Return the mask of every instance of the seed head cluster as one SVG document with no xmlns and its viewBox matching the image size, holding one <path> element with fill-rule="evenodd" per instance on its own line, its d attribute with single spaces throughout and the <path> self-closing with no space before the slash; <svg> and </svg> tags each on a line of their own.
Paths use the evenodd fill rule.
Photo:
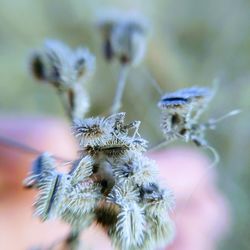
<svg viewBox="0 0 250 250">
<path fill-rule="evenodd" d="M 62 100 L 65 109 L 72 123 L 72 131 L 79 145 L 79 157 L 71 164 L 70 169 L 67 173 L 58 171 L 56 159 L 48 153 L 41 154 L 34 162 L 30 172 L 24 182 L 25 188 L 34 188 L 38 190 L 38 195 L 34 204 L 35 214 L 43 221 L 58 218 L 71 225 L 71 231 L 65 242 L 67 249 L 75 250 L 80 248 L 79 240 L 80 232 L 94 223 L 99 224 L 107 233 L 110 238 L 115 249 L 126 250 L 152 250 L 169 244 L 174 236 L 174 225 L 169 215 L 174 207 L 174 199 L 170 189 L 160 186 L 156 163 L 145 155 L 148 142 L 140 136 L 139 129 L 141 122 L 137 120 L 127 123 L 125 119 L 125 112 L 120 112 L 122 96 L 127 77 L 129 66 L 134 66 L 141 62 L 145 51 L 146 43 L 147 26 L 145 20 L 136 16 L 116 14 L 107 16 L 99 20 L 98 26 L 103 38 L 104 56 L 109 61 L 114 59 L 118 61 L 121 69 L 118 79 L 117 89 L 109 115 L 105 117 L 85 117 L 89 107 L 89 99 L 85 86 L 93 73 L 95 66 L 95 57 L 85 48 L 71 49 L 61 42 L 53 40 L 47 40 L 42 49 L 34 51 L 30 61 L 31 71 L 38 80 L 48 83 L 56 89 Z M 200 117 L 213 97 L 214 93 L 212 89 L 204 87 L 192 87 L 165 94 L 160 100 L 158 106 L 162 112 L 161 119 L 161 127 L 167 142 L 179 139 L 209 148 L 205 139 L 205 130 L 214 128 L 217 122 L 229 116 L 237 114 L 237 110 L 233 111 L 218 119 L 214 119 L 204 123 L 199 122 Z"/>
<path fill-rule="evenodd" d="M 71 225 L 73 234 L 77 234 L 95 222 L 104 227 L 110 237 L 114 246 L 120 249 L 154 249 L 159 246 L 163 246 L 172 240 L 174 233 L 173 223 L 169 217 L 169 212 L 174 208 L 174 200 L 171 191 L 159 185 L 157 169 L 155 162 L 144 155 L 146 141 L 139 136 L 137 132 L 138 126 L 132 126 L 138 122 L 125 123 L 125 113 L 120 113 L 104 118 L 90 118 L 74 121 L 73 126 L 73 133 L 79 142 L 80 150 L 80 158 L 73 163 L 70 171 L 65 174 L 57 171 L 55 161 L 48 153 L 41 154 L 34 163 L 30 174 L 25 181 L 25 187 L 33 187 L 39 190 L 38 196 L 35 203 L 35 214 L 43 220 L 55 218 L 60 218 Z"/>
</svg>

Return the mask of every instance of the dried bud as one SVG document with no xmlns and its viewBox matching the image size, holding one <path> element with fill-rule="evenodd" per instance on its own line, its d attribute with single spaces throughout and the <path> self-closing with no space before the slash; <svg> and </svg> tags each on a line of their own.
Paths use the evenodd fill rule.
<svg viewBox="0 0 250 250">
<path fill-rule="evenodd" d="M 124 155 L 114 167 L 114 173 L 118 180 L 122 182 L 124 182 L 128 181 L 140 186 L 145 183 L 151 183 L 156 181 L 158 172 L 156 168 L 156 165 L 154 161 L 141 154 L 139 154 L 135 152 L 129 151 L 128 153 Z"/>
<path fill-rule="evenodd" d="M 35 203 L 35 215 L 39 216 L 42 220 L 45 220 L 58 217 L 63 209 L 64 205 L 65 207 L 64 200 L 65 196 L 70 186 L 70 182 L 71 180 L 70 176 L 66 175 L 59 174 L 55 172 L 53 175 L 48 176 L 44 178 L 39 188 L 39 194 L 37 199 Z"/>
<path fill-rule="evenodd" d="M 82 216 L 89 213 L 93 212 L 96 206 L 98 201 L 102 198 L 101 189 L 101 187 L 93 182 L 94 181 L 85 181 L 74 186 L 71 190 L 67 195 L 65 199 L 65 206 L 66 208 L 63 216 L 65 217 L 65 215 L 71 213 L 71 216 L 75 214 L 76 216 L 77 214 Z"/>
<path fill-rule="evenodd" d="M 127 183 L 122 183 L 119 185 L 114 186 L 109 195 L 107 199 L 108 202 L 113 203 L 119 206 L 119 211 L 117 215 L 117 221 L 115 225 L 111 225 L 109 230 L 109 234 L 114 245 L 122 249 L 129 249 L 133 246 L 137 246 L 141 245 L 144 237 L 145 225 L 145 221 L 143 208 L 138 204 L 139 197 L 139 193 L 137 188 L 135 188 Z"/>
<path fill-rule="evenodd" d="M 121 206 L 122 206 L 127 203 L 133 203 L 138 201 L 139 199 L 139 190 L 128 183 L 124 182 L 125 183 L 118 184 L 114 186 L 109 195 L 107 199 L 107 201 L 118 205 Z"/>
<path fill-rule="evenodd" d="M 113 244 L 120 249 L 130 249 L 134 247 L 138 250 L 143 244 L 145 235 L 146 227 L 146 223 L 143 208 L 139 206 L 135 201 L 131 203 L 125 203 L 120 207 L 120 211 L 117 217 L 117 222 L 115 226 L 109 230 L 109 234 L 111 238 Z"/>
<path fill-rule="evenodd" d="M 55 171 L 55 162 L 53 158 L 47 153 L 43 153 L 33 162 L 31 171 L 30 172 L 28 176 L 24 181 L 24 187 L 29 188 L 37 187 L 41 185 L 41 183 L 46 176 L 52 176 Z"/>
<path fill-rule="evenodd" d="M 71 88 L 73 84 L 85 82 L 93 73 L 95 66 L 95 59 L 90 53 L 88 49 L 83 48 L 79 48 L 74 51 L 72 50 L 63 43 L 59 41 L 53 40 L 46 40 L 42 49 L 35 51 L 33 56 L 31 58 L 31 70 L 35 77 L 46 82 L 50 83 L 56 87 L 60 89 L 65 89 Z"/>
<path fill-rule="evenodd" d="M 212 98 L 214 93 L 209 88 L 195 87 L 191 87 L 167 94 L 163 96 L 157 106 L 162 110 L 161 121 L 161 127 L 166 138 L 169 141 L 181 138 L 187 141 L 193 141 L 197 144 L 205 145 L 204 134 L 205 127 L 201 124 L 198 123 L 198 119 L 205 109 L 207 105 Z"/>
<path fill-rule="evenodd" d="M 89 109 L 89 98 L 86 91 L 83 87 L 83 83 L 87 81 L 93 73 L 95 68 L 95 57 L 85 48 L 77 48 L 76 50 L 72 50 L 63 43 L 55 40 L 46 40 L 42 49 L 36 50 L 31 58 L 31 70 L 34 76 L 38 79 L 53 85 L 57 89 L 67 114 L 71 120 L 83 118 Z"/>
<path fill-rule="evenodd" d="M 76 161 L 71 170 L 69 173 L 71 175 L 72 179 L 72 183 L 73 185 L 77 184 L 82 181 L 84 181 L 88 178 L 93 174 L 93 169 L 94 161 L 92 157 L 90 156 L 85 156 L 85 157 L 80 160 L 81 161 Z"/>
<path fill-rule="evenodd" d="M 107 60 L 112 60 L 113 58 L 117 58 L 121 64 L 129 64 L 136 65 L 140 63 L 145 53 L 147 36 L 147 25 L 145 19 L 137 15 L 130 13 L 122 14 L 124 13 L 110 13 L 106 16 L 101 18 L 98 24 L 100 30 L 103 36 L 104 44 L 104 54 Z"/>
<path fill-rule="evenodd" d="M 112 129 L 113 131 L 112 126 L 114 124 L 107 123 L 104 118 L 100 118 L 99 117 L 95 118 L 89 118 L 80 120 L 80 119 L 74 121 L 72 129 L 75 136 L 78 140 L 81 147 L 84 147 L 88 145 L 93 145 L 103 141 L 106 141 L 107 137 L 109 140 Z"/>
</svg>

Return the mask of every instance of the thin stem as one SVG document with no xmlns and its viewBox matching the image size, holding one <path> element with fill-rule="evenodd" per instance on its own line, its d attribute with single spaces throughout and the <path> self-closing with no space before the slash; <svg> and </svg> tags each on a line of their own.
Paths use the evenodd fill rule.
<svg viewBox="0 0 250 250">
<path fill-rule="evenodd" d="M 173 141 L 171 140 L 169 141 L 165 140 L 164 141 L 160 143 L 155 146 L 154 146 L 147 151 L 149 152 L 153 152 L 158 150 L 161 149 L 166 146 Z"/>
<path fill-rule="evenodd" d="M 213 160 L 212 164 L 207 168 L 210 169 L 214 167 L 219 163 L 220 159 L 220 157 L 218 153 L 215 149 L 215 148 L 212 147 L 208 145 L 204 147 L 209 150 L 212 154 L 213 156 Z"/>
<path fill-rule="evenodd" d="M 127 78 L 128 70 L 127 66 L 121 66 L 121 68 L 119 74 L 118 82 L 116 91 L 115 95 L 111 109 L 111 114 L 114 114 L 118 112 L 121 107 L 121 101 L 124 90 L 126 83 Z"/>
<path fill-rule="evenodd" d="M 236 110 L 238 109 L 234 110 L 233 110 L 226 114 L 220 117 L 215 119 L 211 119 L 209 122 L 211 125 L 212 123 L 212 125 L 217 123 L 229 117 L 239 114 L 241 111 L 242 110 Z"/>
<path fill-rule="evenodd" d="M 158 93 L 161 97 L 162 96 L 164 92 L 163 91 L 159 84 L 156 80 L 152 75 L 148 69 L 147 68 L 143 68 L 143 74 L 147 76 L 146 77 L 150 80 L 150 82 L 154 88 Z"/>
<path fill-rule="evenodd" d="M 0 135 L 0 144 L 4 145 L 8 147 L 16 149 L 16 150 L 21 151 L 25 153 L 31 154 L 38 155 L 42 154 L 43 152 L 34 148 L 30 146 L 17 141 L 7 137 Z M 67 163 L 71 161 L 63 158 L 56 156 L 53 157 L 55 158 L 59 161 Z"/>
<path fill-rule="evenodd" d="M 64 95 L 66 93 L 62 92 L 64 91 L 58 90 L 59 97 L 62 105 L 66 114 L 71 121 L 72 119 L 72 113 L 70 109 L 70 107 L 67 102 Z"/>
</svg>

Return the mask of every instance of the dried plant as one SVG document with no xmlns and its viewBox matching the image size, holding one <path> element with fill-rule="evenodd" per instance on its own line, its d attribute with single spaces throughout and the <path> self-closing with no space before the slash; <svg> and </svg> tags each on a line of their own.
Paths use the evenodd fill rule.
<svg viewBox="0 0 250 250">
<path fill-rule="evenodd" d="M 54 218 L 60 218 L 72 225 L 72 232 L 75 236 L 95 221 L 103 226 L 107 231 L 114 245 L 121 249 L 150 249 L 170 241 L 173 237 L 173 224 L 168 215 L 174 205 L 173 197 L 170 191 L 159 186 L 155 162 L 147 158 L 143 153 L 145 149 L 145 140 L 140 144 L 137 139 L 141 139 L 138 135 L 129 131 L 131 126 L 124 123 L 125 113 L 119 113 L 106 118 L 88 118 L 73 123 L 73 132 L 79 142 L 80 148 L 80 158 L 74 162 L 68 174 L 62 174 L 57 171 L 53 157 L 46 153 L 38 157 L 34 164 L 31 172 L 25 181 L 26 187 L 35 187 L 40 191 L 35 204 L 35 214 L 43 220 Z"/>
<path fill-rule="evenodd" d="M 79 158 L 74 161 L 68 173 L 62 173 L 57 170 L 56 159 L 48 153 L 41 154 L 34 162 L 31 170 L 24 182 L 25 187 L 38 189 L 38 194 L 34 206 L 35 214 L 43 220 L 58 218 L 71 225 L 71 231 L 64 243 L 66 249 L 78 249 L 80 232 L 94 223 L 100 224 L 106 231 L 115 247 L 122 250 L 152 249 L 169 244 L 173 239 L 175 233 L 174 224 L 170 217 L 170 213 L 174 207 L 174 200 L 172 192 L 167 188 L 163 188 L 159 183 L 156 163 L 145 155 L 147 148 L 147 141 L 140 136 L 139 131 L 140 121 L 125 122 L 125 112 L 118 113 L 126 78 L 123 71 L 114 100 L 110 116 L 84 118 L 89 106 L 89 100 L 84 85 L 89 79 L 93 72 L 95 59 L 87 49 L 79 48 L 74 51 L 59 41 L 47 40 L 42 49 L 34 51 L 31 61 L 32 74 L 37 78 L 54 86 L 63 100 L 65 108 L 72 122 L 72 132 L 79 144 Z M 167 94 L 162 97 L 158 105 L 162 111 L 161 126 L 167 141 L 182 139 L 188 142 L 192 141 L 201 146 L 208 146 L 204 136 L 205 130 L 214 128 L 216 123 L 223 118 L 200 123 L 199 118 L 214 95 L 214 91 L 204 87 L 192 87 Z M 146 24 L 139 18 L 132 18 L 128 15 L 111 16 L 99 21 L 99 27 L 103 35 L 104 51 L 105 58 L 109 60 L 118 59 L 122 69 L 127 71 L 127 67 L 137 65 L 142 59 L 146 44 Z M 235 110 L 226 116 L 236 114 Z"/>
<path fill-rule="evenodd" d="M 139 64 L 144 56 L 146 48 L 146 39 L 148 30 L 148 26 L 147 22 L 144 17 L 141 16 L 137 13 L 124 13 L 118 11 L 114 12 L 108 12 L 101 16 L 98 22 L 98 26 L 101 32 L 103 39 L 103 49 L 104 55 L 107 61 L 111 60 L 116 59 L 122 64 L 127 64 L 135 66 Z"/>
<path fill-rule="evenodd" d="M 133 67 L 139 64 L 142 60 L 145 54 L 147 40 L 148 26 L 146 20 L 141 16 L 137 13 L 124 13 L 116 11 L 117 12 L 109 12 L 105 15 L 101 16 L 99 21 L 98 26 L 102 35 L 103 41 L 103 50 L 106 61 L 111 61 L 117 59 L 120 64 L 120 70 L 116 93 L 111 109 L 111 113 L 117 113 L 121 107 L 121 101 L 123 92 L 125 87 L 127 75 L 129 70 L 129 67 Z"/>
<path fill-rule="evenodd" d="M 207 106 L 213 95 L 212 91 L 208 88 L 202 87 L 192 87 L 190 88 L 182 89 L 178 91 L 164 95 L 158 103 L 158 107 L 162 110 L 161 121 L 161 127 L 164 134 L 167 140 L 174 140 L 180 138 L 186 141 L 192 141 L 199 145 L 205 145 L 206 143 L 204 139 L 204 130 L 210 127 L 203 124 L 198 123 L 200 116 L 203 112 Z"/>
<path fill-rule="evenodd" d="M 89 97 L 83 85 L 88 82 L 95 70 L 95 57 L 90 53 L 88 49 L 79 47 L 75 50 L 72 50 L 63 43 L 55 40 L 46 40 L 42 49 L 38 50 L 35 50 L 31 56 L 31 65 L 30 67 L 33 74 L 37 79 L 48 83 L 54 86 L 57 90 L 63 103 L 67 115 L 72 119 L 83 118 L 89 109 Z"/>
<path fill-rule="evenodd" d="M 200 117 L 205 110 L 215 94 L 215 90 L 216 82 L 213 84 L 215 85 L 213 89 L 206 87 L 198 87 L 196 86 L 179 90 L 174 92 L 165 94 L 158 103 L 158 106 L 161 110 L 161 128 L 166 139 L 165 144 L 178 139 L 184 140 L 186 142 L 194 142 L 198 146 L 205 147 L 212 151 L 214 158 L 213 166 L 217 164 L 219 160 L 219 156 L 214 148 L 209 145 L 205 138 L 205 133 L 208 129 L 212 130 L 216 128 L 216 124 L 222 120 L 230 116 L 236 115 L 241 111 L 237 110 L 234 110 L 219 118 L 215 119 L 210 119 L 206 122 L 200 122 Z"/>
</svg>

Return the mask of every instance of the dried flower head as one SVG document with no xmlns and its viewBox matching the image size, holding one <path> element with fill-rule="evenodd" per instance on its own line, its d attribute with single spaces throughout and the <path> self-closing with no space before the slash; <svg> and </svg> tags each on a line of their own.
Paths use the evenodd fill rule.
<svg viewBox="0 0 250 250">
<path fill-rule="evenodd" d="M 221 117 L 216 119 L 210 119 L 206 122 L 199 122 L 199 119 L 213 97 L 215 93 L 215 89 L 211 89 L 204 87 L 192 87 L 190 88 L 186 88 L 175 92 L 169 93 L 163 96 L 159 102 L 158 105 L 162 112 L 161 117 L 161 127 L 164 134 L 167 140 L 170 141 L 178 139 L 182 139 L 187 142 L 192 141 L 198 146 L 202 146 L 208 148 L 213 154 L 215 158 L 215 161 L 213 165 L 219 161 L 219 157 L 217 153 L 207 142 L 205 138 L 205 134 L 206 130 L 211 129 L 215 129 L 217 123 L 226 118 L 238 114 L 241 110 L 233 110 Z"/>
<path fill-rule="evenodd" d="M 108 117 L 98 117 L 84 118 L 89 108 L 89 97 L 84 85 L 92 75 L 95 67 L 95 57 L 85 48 L 78 48 L 73 50 L 60 41 L 52 40 L 47 40 L 41 49 L 35 50 L 31 58 L 31 71 L 38 80 L 46 82 L 54 86 L 60 96 L 66 112 L 73 123 L 72 128 L 73 133 L 79 144 L 79 157 L 71 164 L 69 172 L 60 172 L 57 167 L 55 159 L 47 153 L 41 154 L 34 162 L 30 172 L 24 182 L 25 188 L 35 188 L 38 192 L 34 207 L 34 214 L 43 221 L 56 218 L 63 220 L 71 226 L 71 232 L 65 240 L 65 248 L 73 250 L 78 249 L 80 232 L 94 223 L 100 224 L 106 231 L 116 249 L 125 250 L 151 250 L 168 245 L 173 239 L 175 232 L 174 224 L 169 215 L 173 209 L 175 203 L 173 195 L 169 188 L 160 186 L 156 163 L 144 155 L 148 142 L 140 136 L 139 129 L 141 122 L 136 120 L 126 124 L 124 112 L 118 113 L 121 106 L 122 97 L 130 67 L 138 65 L 142 60 L 146 49 L 148 26 L 144 18 L 137 14 L 116 12 L 107 14 L 100 19 L 98 25 L 103 39 L 104 55 L 107 61 L 118 60 L 120 68 L 116 92 Z M 212 89 L 203 87 L 192 87 L 165 94 L 157 104 L 161 111 L 161 128 L 168 142 L 177 139 L 182 139 L 187 142 L 191 141 L 200 146 L 204 146 L 212 151 L 217 164 L 219 158 L 215 150 L 208 145 L 205 138 L 205 130 L 215 128 L 216 123 L 229 116 L 236 114 L 240 111 L 232 111 L 218 119 L 211 119 L 204 123 L 199 121 L 200 117 L 216 92 Z M 161 94 L 161 90 L 153 79 L 154 85 Z"/>
<path fill-rule="evenodd" d="M 42 49 L 35 51 L 31 58 L 31 70 L 34 76 L 38 79 L 53 85 L 58 90 L 66 112 L 71 119 L 79 118 L 83 118 L 89 108 L 89 98 L 85 89 L 84 90 L 83 84 L 88 81 L 93 74 L 95 67 L 95 57 L 85 48 L 77 48 L 76 50 L 72 50 L 63 43 L 55 40 L 46 40 Z"/>
<path fill-rule="evenodd" d="M 93 73 L 95 66 L 95 60 L 94 56 L 90 53 L 88 49 L 84 48 L 78 48 L 74 51 L 67 46 L 63 43 L 59 41 L 55 40 L 46 40 L 42 49 L 34 51 L 33 55 L 31 57 L 31 69 L 34 76 L 41 80 L 45 81 L 53 85 L 58 88 L 65 89 L 71 88 L 72 84 L 86 82 Z"/>
<path fill-rule="evenodd" d="M 111 59 L 117 58 L 121 64 L 130 64 L 135 65 L 139 64 L 143 57 L 145 53 L 147 33 L 148 28 L 145 19 L 137 14 L 137 15 L 130 13 L 107 13 L 107 15 L 100 18 L 98 25 L 103 37 L 104 45 L 103 44 L 105 58 L 108 60 L 113 60 Z"/>
<path fill-rule="evenodd" d="M 164 242 L 168 242 L 173 238 L 174 229 L 168 214 L 171 210 L 174 200 L 170 191 L 159 186 L 155 162 L 143 155 L 143 140 L 138 133 L 140 122 L 136 121 L 129 123 L 125 123 L 125 113 L 119 113 L 105 118 L 89 118 L 76 121 L 73 126 L 73 132 L 78 140 L 81 151 L 81 157 L 73 163 L 71 169 L 68 173 L 61 173 L 57 171 L 53 158 L 47 154 L 40 155 L 35 162 L 30 175 L 25 182 L 28 186 L 37 188 L 39 192 L 35 205 L 35 214 L 43 220 L 54 218 L 60 218 L 71 225 L 74 246 L 77 246 L 77 240 L 81 231 L 95 222 L 105 227 L 115 247 L 126 250 L 135 249 L 153 249 Z M 134 132 L 130 134 L 130 129 L 136 128 Z"/>
<path fill-rule="evenodd" d="M 213 91 L 208 88 L 202 87 L 191 87 L 167 94 L 162 97 L 157 106 L 162 110 L 161 121 L 161 127 L 165 136 L 167 140 L 174 140 L 180 138 L 184 139 L 186 141 L 192 141 L 199 145 L 205 145 L 206 143 L 204 139 L 204 130 L 207 128 L 202 124 L 198 124 L 198 119 L 205 109 L 207 105 L 214 95 Z"/>
<path fill-rule="evenodd" d="M 75 120 L 73 123 L 73 128 L 72 126 L 73 133 L 78 140 L 81 147 L 83 147 L 89 145 L 93 145 L 106 140 L 110 135 L 113 130 L 112 125 L 103 118 L 96 117 L 98 118 L 89 118 L 82 120 Z"/>
</svg>

